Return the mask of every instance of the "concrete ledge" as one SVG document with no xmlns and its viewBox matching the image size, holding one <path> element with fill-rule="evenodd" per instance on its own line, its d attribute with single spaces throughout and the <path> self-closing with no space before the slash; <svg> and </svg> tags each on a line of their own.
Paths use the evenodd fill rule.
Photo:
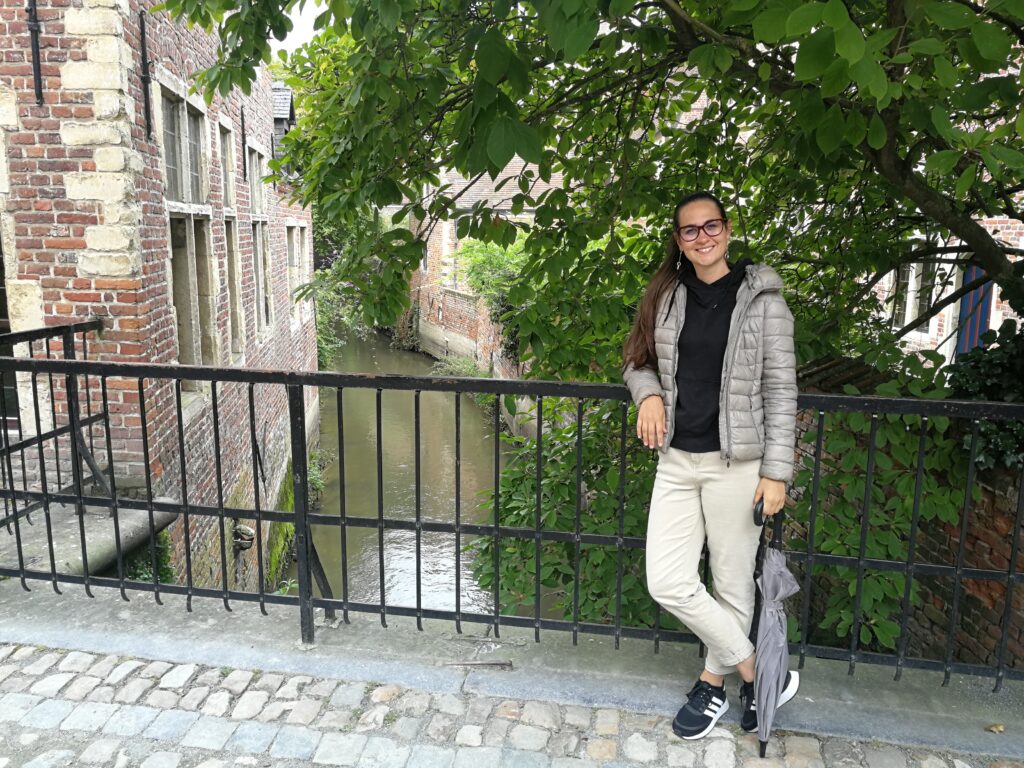
<svg viewBox="0 0 1024 768">
<path fill-rule="evenodd" d="M 390 617 L 385 630 L 375 615 L 353 614 L 349 625 L 319 626 L 314 647 L 298 644 L 298 610 L 291 606 L 268 606 L 268 618 L 261 615 L 256 605 L 235 602 L 227 613 L 219 601 L 195 599 L 192 613 L 186 612 L 184 598 L 164 594 L 161 608 L 148 595 L 133 594 L 126 604 L 114 590 L 99 590 L 92 600 L 75 588 L 55 596 L 43 582 L 27 594 L 14 579 L 0 585 L 0 642 L 32 643 L 97 653 L 113 653 L 144 658 L 397 684 L 437 693 L 465 691 L 500 697 L 539 699 L 673 715 L 702 665 L 694 645 L 664 645 L 657 656 L 650 642 L 625 640 L 617 651 L 609 638 L 582 636 L 575 648 L 568 633 L 542 633 L 542 643 L 533 643 L 533 632 L 502 628 L 500 639 L 490 636 L 489 626 L 464 624 L 460 635 L 450 622 L 424 621 L 424 632 L 416 632 L 414 621 Z M 941 675 L 906 669 L 901 683 L 892 682 L 892 669 L 859 665 L 851 678 L 844 663 L 809 659 L 798 696 L 779 713 L 777 729 L 1015 758 L 1024 754 L 1024 731 L 1019 714 L 1024 710 L 1024 683 L 1010 682 L 996 695 L 989 679 L 954 676 L 948 688 L 941 687 Z M 468 662 L 512 661 L 512 669 L 464 665 Z M 1004 723 L 1007 731 L 998 735 L 985 732 L 986 725 Z M 731 696 L 735 694 L 735 681 L 728 682 Z"/>
</svg>

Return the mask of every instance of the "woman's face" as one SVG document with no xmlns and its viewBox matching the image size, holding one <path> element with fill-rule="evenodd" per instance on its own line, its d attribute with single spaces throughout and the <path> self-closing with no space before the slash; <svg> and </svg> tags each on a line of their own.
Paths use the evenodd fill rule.
<svg viewBox="0 0 1024 768">
<path fill-rule="evenodd" d="M 700 199 L 689 203 L 679 210 L 674 236 L 681 251 L 694 266 L 706 269 L 714 267 L 725 260 L 732 225 L 727 221 L 722 224 L 722 215 L 715 203 L 709 200 Z M 684 234 L 692 235 L 695 230 L 697 236 L 691 240 L 684 239 Z M 719 232 L 713 236 L 708 234 L 707 229 Z M 691 228 L 687 234 L 687 227 Z"/>
</svg>

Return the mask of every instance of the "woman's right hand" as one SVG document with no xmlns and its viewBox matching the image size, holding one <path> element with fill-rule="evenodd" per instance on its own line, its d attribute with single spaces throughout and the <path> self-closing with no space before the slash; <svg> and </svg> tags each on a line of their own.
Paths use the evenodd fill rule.
<svg viewBox="0 0 1024 768">
<path fill-rule="evenodd" d="M 638 408 L 637 435 L 647 448 L 661 448 L 666 434 L 665 411 L 663 397 L 656 395 L 651 395 L 643 400 Z"/>
</svg>

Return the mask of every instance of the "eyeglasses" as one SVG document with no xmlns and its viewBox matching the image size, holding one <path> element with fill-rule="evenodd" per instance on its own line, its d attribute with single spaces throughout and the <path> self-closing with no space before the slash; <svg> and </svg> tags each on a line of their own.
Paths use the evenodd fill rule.
<svg viewBox="0 0 1024 768">
<path fill-rule="evenodd" d="M 697 239 L 701 230 L 709 237 L 716 237 L 724 231 L 726 223 L 726 219 L 717 218 L 706 221 L 703 225 L 689 225 L 677 227 L 676 231 L 682 241 L 687 242 L 693 241 Z"/>
</svg>

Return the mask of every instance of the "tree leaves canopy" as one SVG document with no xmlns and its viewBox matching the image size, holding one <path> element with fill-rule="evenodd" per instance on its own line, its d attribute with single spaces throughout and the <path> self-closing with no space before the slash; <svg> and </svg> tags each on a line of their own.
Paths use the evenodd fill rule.
<svg viewBox="0 0 1024 768">
<path fill-rule="evenodd" d="M 428 229 L 437 219 L 456 218 L 458 235 L 510 245 L 522 225 L 480 203 L 468 209 L 442 181 L 445 169 L 498 178 L 515 154 L 529 164 L 501 187 L 515 211 L 533 208 L 536 216 L 526 241 L 527 266 L 508 299 L 520 310 L 510 317 L 539 374 L 612 379 L 620 363 L 620 344 L 647 279 L 661 256 L 675 199 L 706 187 L 725 197 L 735 224 L 734 256 L 749 252 L 779 268 L 792 291 L 802 356 L 847 350 L 865 336 L 877 342 L 883 333 L 872 289 L 889 271 L 915 261 L 941 261 L 947 283 L 969 255 L 982 265 L 1018 311 L 1024 308 L 1024 267 L 1010 258 L 1021 251 L 978 223 L 980 217 L 1021 221 L 1017 204 L 1024 185 L 1024 102 L 1019 65 L 1024 44 L 1024 0 L 921 0 L 797 2 L 793 0 L 654 1 L 608 0 L 330 0 L 317 22 L 323 33 L 289 60 L 304 116 L 283 143 L 287 163 L 302 170 L 301 198 L 343 221 L 369 209 L 400 204 Z M 250 82 L 256 61 L 269 55 L 266 38 L 286 29 L 291 1 L 166 0 L 170 12 L 221 30 L 221 59 L 197 78 L 207 97 Z M 366 311 L 374 321 L 395 316 L 408 302 L 406 282 L 422 255 L 422 242 L 403 228 L 385 229 L 377 243 L 348 254 L 353 275 L 369 272 Z M 537 187 L 560 172 L 561 186 Z"/>
</svg>

